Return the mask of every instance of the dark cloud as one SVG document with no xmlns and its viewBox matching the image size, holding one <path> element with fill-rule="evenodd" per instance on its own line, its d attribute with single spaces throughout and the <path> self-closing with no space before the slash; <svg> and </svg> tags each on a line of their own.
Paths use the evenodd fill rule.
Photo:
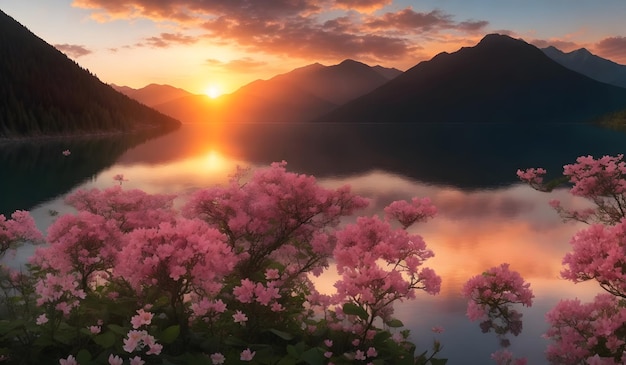
<svg viewBox="0 0 626 365">
<path fill-rule="evenodd" d="M 60 51 L 73 58 L 78 58 L 89 54 L 93 52 L 92 51 L 81 45 L 63 44 L 56 44 L 55 47 L 56 48 Z"/>
<path fill-rule="evenodd" d="M 456 28 L 463 31 L 470 32 L 474 32 L 483 30 L 489 23 L 486 21 L 465 21 L 457 24 Z"/>
<path fill-rule="evenodd" d="M 266 53 L 289 57 L 313 58 L 320 60 L 355 58 L 373 61 L 385 61 L 414 58 L 418 49 L 416 35 L 424 40 L 442 30 L 455 30 L 472 34 L 487 26 L 487 21 L 471 20 L 458 23 L 453 20 L 452 16 L 441 11 L 417 12 L 409 8 L 376 16 L 368 11 L 383 8 L 393 2 L 389 0 L 232 0 L 227 1 L 215 0 L 74 0 L 74 6 L 91 9 L 94 15 L 103 19 L 112 18 L 148 18 L 158 21 L 172 21 L 186 27 L 200 27 L 208 33 L 205 37 L 215 44 L 236 44 L 245 51 Z M 166 47 L 175 43 L 181 44 L 193 43 L 196 39 L 178 34 L 165 33 L 150 38 L 140 45 L 156 47 Z M 338 8 L 351 10 L 337 14 Z"/>
<path fill-rule="evenodd" d="M 184 35 L 180 33 L 161 33 L 159 36 L 151 37 L 145 39 L 145 42 L 140 44 L 143 45 L 152 47 L 157 48 L 167 48 L 173 45 L 180 44 L 186 45 L 196 43 L 198 39 L 194 37 Z"/>
<path fill-rule="evenodd" d="M 410 7 L 394 13 L 388 12 L 380 17 L 372 17 L 364 23 L 367 28 L 375 30 L 383 30 L 387 29 L 428 31 L 437 28 L 447 28 L 452 26 L 453 22 L 450 15 L 445 14 L 438 10 L 435 10 L 428 13 L 420 12 L 416 12 Z"/>
<path fill-rule="evenodd" d="M 214 67 L 218 67 L 233 72 L 242 73 L 255 72 L 259 68 L 267 65 L 266 62 L 257 61 L 249 57 L 233 60 L 227 62 L 223 62 L 215 59 L 208 59 L 206 62 L 209 66 Z"/>
<path fill-rule="evenodd" d="M 594 45 L 593 49 L 596 53 L 602 57 L 610 59 L 618 63 L 622 64 L 626 64 L 626 37 L 617 36 L 603 39 Z"/>
</svg>

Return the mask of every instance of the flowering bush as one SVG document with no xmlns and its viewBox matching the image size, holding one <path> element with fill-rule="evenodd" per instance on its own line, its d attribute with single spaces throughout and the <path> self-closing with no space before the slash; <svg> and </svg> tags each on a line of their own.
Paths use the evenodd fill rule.
<svg viewBox="0 0 626 365">
<path fill-rule="evenodd" d="M 590 203 L 587 209 L 570 209 L 563 207 L 559 201 L 554 200 L 550 203 L 564 220 L 575 220 L 591 225 L 578 233 L 571 239 L 572 251 L 566 254 L 563 260 L 565 268 L 562 272 L 563 278 L 576 282 L 594 280 L 608 293 L 596 296 L 593 302 L 584 304 L 577 300 L 562 300 L 545 316 L 550 328 L 544 336 L 553 341 L 547 352 L 547 359 L 554 364 L 623 364 L 626 360 L 626 261 L 625 257 L 626 247 L 626 165 L 621 154 L 615 157 L 605 156 L 598 159 L 588 156 L 579 157 L 575 163 L 564 166 L 564 179 L 543 184 L 541 177 L 547 172 L 542 169 L 530 169 L 518 172 L 519 178 L 539 190 L 549 191 L 563 181 L 569 182 L 571 194 L 585 199 Z"/>
<path fill-rule="evenodd" d="M 501 264 L 500 266 L 491 268 L 480 275 L 475 276 L 468 280 L 462 290 L 463 296 L 468 299 L 467 315 L 471 321 L 480 320 L 480 327 L 483 333 L 494 331 L 499 338 L 501 347 L 506 349 L 510 344 L 510 340 L 506 337 L 509 332 L 515 336 L 522 332 L 522 313 L 513 307 L 516 303 L 528 307 L 532 306 L 532 300 L 534 296 L 530 288 L 530 284 L 525 282 L 519 273 L 509 270 L 509 264 Z M 506 365 L 513 364 L 526 364 L 526 359 L 518 359 L 513 362 L 513 357 L 511 352 L 505 349 L 492 354 L 492 358 L 499 364 Z"/>
<path fill-rule="evenodd" d="M 415 346 L 409 340 L 409 331 L 392 314 L 395 301 L 415 298 L 416 290 L 437 294 L 441 279 L 425 263 L 433 254 L 420 236 L 406 232 L 406 227 L 434 216 L 436 210 L 427 198 L 390 204 L 386 217 L 361 217 L 353 225 L 339 226 L 340 220 L 366 206 L 366 200 L 351 193 L 348 186 L 333 190 L 320 187 L 313 177 L 287 172 L 283 162 L 247 174 L 240 170 L 226 186 L 199 190 L 182 206 L 182 215 L 173 208 L 174 195 L 151 195 L 138 190 L 125 190 L 120 186 L 125 179 L 119 174 L 114 180 L 120 184 L 104 190 L 77 191 L 66 199 L 78 212 L 59 217 L 48 229 L 45 246 L 39 247 L 22 273 L 3 268 L 0 284 L 3 291 L 0 327 L 0 359 L 15 364 L 220 364 L 224 363 L 293 364 L 358 363 L 387 364 L 445 364 L 445 360 L 434 357 L 441 349 L 437 341 L 432 351 L 415 356 Z M 0 255 L 24 241 L 43 240 L 26 212 L 16 212 L 10 221 L 0 215 Z M 340 275 L 334 296 L 318 293 L 310 277 L 328 270 L 333 259 Z"/>
</svg>

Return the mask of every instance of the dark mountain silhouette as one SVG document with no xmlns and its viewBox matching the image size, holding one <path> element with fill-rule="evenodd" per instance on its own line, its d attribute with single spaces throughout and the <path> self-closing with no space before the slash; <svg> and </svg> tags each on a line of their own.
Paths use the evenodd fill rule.
<svg viewBox="0 0 626 365">
<path fill-rule="evenodd" d="M 378 66 L 372 67 L 353 60 L 346 60 L 339 64 L 331 66 L 326 66 L 316 63 L 274 77 L 268 80 L 258 80 L 242 87 L 232 94 L 224 95 L 216 99 L 211 99 L 203 95 L 190 94 L 163 102 L 158 102 L 174 94 L 171 87 L 161 85 L 150 88 L 153 93 L 146 91 L 150 86 L 139 90 L 117 87 L 120 91 L 145 103 L 166 114 L 185 122 L 228 121 L 233 122 L 303 122 L 322 115 L 342 104 L 367 93 L 382 85 L 403 72 L 396 69 Z"/>
<path fill-rule="evenodd" d="M 555 61 L 566 67 L 589 77 L 595 80 L 621 87 L 626 88 L 626 66 L 618 64 L 614 62 L 593 54 L 584 48 L 579 49 L 571 52 L 566 53 L 552 46 L 541 49 L 546 55 Z"/>
<path fill-rule="evenodd" d="M 626 90 L 598 82 L 564 67 L 552 60 L 536 47 L 504 35 L 492 34 L 486 36 L 475 47 L 465 47 L 452 54 L 441 53 L 429 61 L 422 62 L 372 92 L 342 106 L 317 120 L 324 122 L 358 122 L 367 123 L 390 122 L 413 123 L 454 122 L 526 123 L 563 122 L 583 122 L 602 114 L 626 108 Z"/>
<path fill-rule="evenodd" d="M 0 11 L 0 137 L 68 135 L 92 133 L 130 131 L 157 128 L 172 129 L 179 125 L 179 122 L 119 93 L 86 70 L 79 66 L 65 55 L 35 35 L 11 17 Z"/>
<path fill-rule="evenodd" d="M 174 87 L 169 85 L 150 84 L 140 89 L 135 89 L 125 86 L 119 86 L 114 84 L 110 84 L 114 89 L 142 103 L 151 107 L 155 105 L 161 104 L 184 97 L 191 96 L 193 94 L 183 89 Z"/>
</svg>

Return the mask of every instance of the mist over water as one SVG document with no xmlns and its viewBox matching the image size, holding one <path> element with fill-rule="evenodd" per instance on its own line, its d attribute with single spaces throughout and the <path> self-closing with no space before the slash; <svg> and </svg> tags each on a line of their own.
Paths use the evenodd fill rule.
<svg viewBox="0 0 626 365">
<path fill-rule="evenodd" d="M 396 315 L 410 328 L 419 351 L 430 348 L 435 337 L 444 345 L 443 355 L 453 364 L 489 364 L 489 355 L 499 348 L 495 334 L 482 334 L 477 323 L 469 322 L 465 315 L 466 304 L 459 291 L 468 278 L 506 261 L 530 283 L 536 297 L 532 308 L 523 310 L 524 329 L 520 336 L 511 338 L 511 350 L 518 356 L 527 356 L 530 364 L 545 364 L 543 353 L 547 344 L 540 336 L 546 329 L 543 315 L 561 298 L 591 299 L 599 290 L 597 286 L 573 283 L 560 279 L 561 259 L 569 249 L 569 240 L 582 225 L 562 222 L 546 202 L 556 197 L 566 204 L 580 204 L 563 189 L 547 194 L 537 192 L 518 182 L 515 172 L 519 168 L 545 166 L 553 177 L 562 173 L 562 165 L 573 162 L 578 155 L 618 154 L 626 144 L 626 135 L 584 125 L 516 126 L 491 124 L 469 125 L 425 125 L 265 124 L 211 125 L 189 124 L 172 133 L 144 142 L 106 142 L 66 141 L 49 144 L 0 145 L 0 170 L 2 174 L 2 214 L 17 209 L 30 209 L 40 228 L 45 229 L 55 218 L 50 212 L 72 212 L 62 201 L 66 194 L 77 189 L 106 188 L 116 184 L 113 175 L 124 174 L 126 189 L 139 188 L 151 193 L 177 193 L 177 206 L 196 189 L 226 182 L 237 166 L 254 168 L 285 160 L 289 171 L 315 175 L 322 186 L 333 187 L 350 184 L 354 192 L 370 199 L 370 205 L 361 215 L 378 214 L 391 201 L 429 196 L 440 212 L 433 220 L 410 228 L 411 232 L 422 235 L 436 257 L 427 262 L 443 279 L 441 293 L 435 297 L 420 293 L 416 300 L 396 305 Z M 336 277 L 332 268 L 316 282 L 322 290 L 331 290 Z M 25 262 L 33 249 L 27 246 L 12 261 L 14 266 Z M 431 332 L 432 326 L 444 326 L 442 335 Z M 73 152 L 68 157 L 61 154 L 66 148 Z"/>
</svg>

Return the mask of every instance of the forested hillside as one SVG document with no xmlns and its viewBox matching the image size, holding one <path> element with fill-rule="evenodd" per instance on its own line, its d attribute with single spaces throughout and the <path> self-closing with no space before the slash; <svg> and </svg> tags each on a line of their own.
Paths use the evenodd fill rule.
<svg viewBox="0 0 626 365">
<path fill-rule="evenodd" d="M 179 122 L 119 93 L 50 45 L 36 36 L 12 18 L 0 11 L 0 137 L 40 136 L 129 131 L 150 128 L 175 128 Z"/>
</svg>

